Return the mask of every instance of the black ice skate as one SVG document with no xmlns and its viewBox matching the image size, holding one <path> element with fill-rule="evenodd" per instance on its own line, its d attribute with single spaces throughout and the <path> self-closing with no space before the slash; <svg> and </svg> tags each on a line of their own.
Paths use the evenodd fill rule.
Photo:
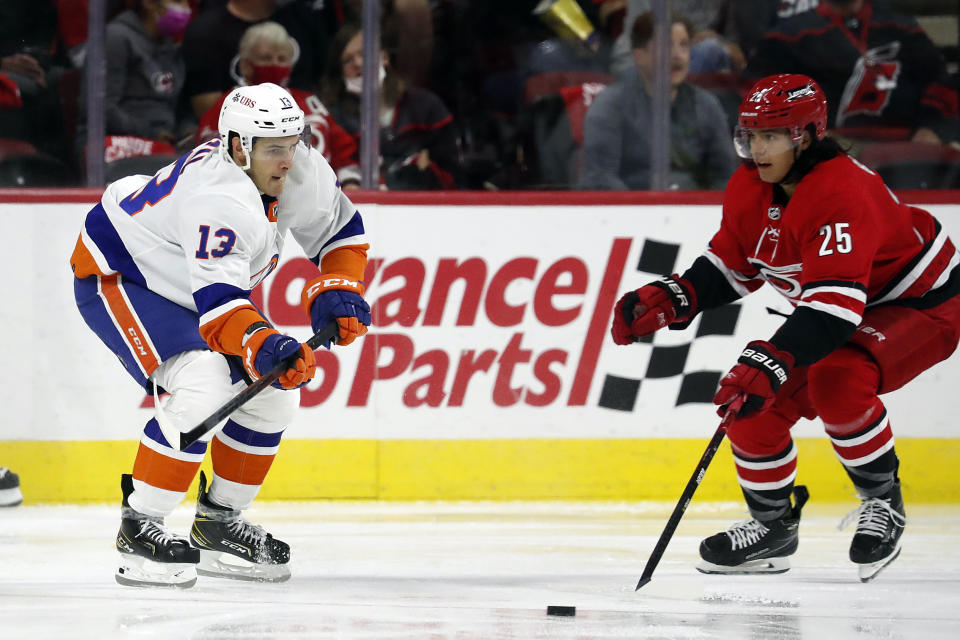
<svg viewBox="0 0 960 640">
<path fill-rule="evenodd" d="M 197 569 L 199 574 L 245 580 L 280 582 L 289 579 L 289 545 L 274 538 L 261 527 L 248 523 L 240 516 L 240 512 L 211 503 L 207 491 L 205 474 L 201 471 L 196 514 L 190 537 L 192 544 L 200 549 L 200 562 Z"/>
<path fill-rule="evenodd" d="M 843 529 L 856 517 L 858 518 L 857 529 L 852 540 L 849 553 L 850 560 L 859 566 L 859 575 L 861 582 L 867 582 L 876 577 L 879 572 L 895 560 L 901 551 L 901 538 L 906 522 L 904 507 L 899 479 L 884 496 L 869 498 L 861 498 L 861 505 L 845 517 L 838 528 Z"/>
<path fill-rule="evenodd" d="M 0 507 L 11 507 L 16 506 L 22 503 L 23 497 L 20 489 L 19 476 L 5 467 L 0 467 Z"/>
<path fill-rule="evenodd" d="M 199 551 L 191 546 L 186 538 L 172 534 L 164 528 L 163 519 L 142 514 L 129 507 L 128 498 L 133 490 L 132 475 L 124 474 L 121 481 L 123 494 L 121 526 L 116 539 L 116 545 L 121 557 L 120 565 L 115 575 L 117 583 L 128 586 L 160 586 L 186 588 L 192 587 L 197 581 L 196 565 L 200 558 Z"/>
<path fill-rule="evenodd" d="M 789 556 L 796 552 L 798 545 L 798 530 L 802 508 L 809 496 L 806 486 L 799 485 L 793 489 L 793 505 L 789 515 L 779 519 L 763 522 L 753 519 L 737 523 L 727 530 L 704 539 L 700 546 L 701 563 L 696 567 L 699 572 L 711 574 L 739 574 L 784 573 L 790 569 Z"/>
</svg>

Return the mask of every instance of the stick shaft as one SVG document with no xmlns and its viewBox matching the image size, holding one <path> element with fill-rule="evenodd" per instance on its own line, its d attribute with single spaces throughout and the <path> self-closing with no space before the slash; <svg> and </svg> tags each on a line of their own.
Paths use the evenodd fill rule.
<svg viewBox="0 0 960 640">
<path fill-rule="evenodd" d="M 707 446 L 693 474 L 688 482 L 663 531 L 651 555 L 646 564 L 641 577 L 636 587 L 636 591 L 649 582 L 669 543 L 696 490 L 700 484 L 708 467 L 725 436 L 729 424 L 735 414 L 733 410 L 728 410 Z"/>
<path fill-rule="evenodd" d="M 180 441 L 180 451 L 184 450 L 205 435 L 219 423 L 282 376 L 289 367 L 289 361 L 285 361 L 263 376 L 245 388 L 219 408 L 211 415 L 189 431 L 181 434 Z M 314 351 L 325 342 L 335 339 L 339 334 L 339 324 L 334 320 L 304 343 Z"/>
</svg>

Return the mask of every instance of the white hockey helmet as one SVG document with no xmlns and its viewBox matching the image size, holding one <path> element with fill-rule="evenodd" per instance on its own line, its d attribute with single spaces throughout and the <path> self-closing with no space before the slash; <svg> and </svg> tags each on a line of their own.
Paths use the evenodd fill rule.
<svg viewBox="0 0 960 640">
<path fill-rule="evenodd" d="M 231 158 L 230 139 L 231 132 L 238 134 L 246 159 L 246 163 L 243 169 L 250 169 L 250 159 L 255 137 L 282 137 L 301 134 L 305 125 L 304 113 L 287 90 L 273 83 L 264 83 L 256 85 L 239 87 L 230 92 L 225 98 L 219 115 L 218 128 L 221 140 L 221 150 L 225 157 Z"/>
</svg>

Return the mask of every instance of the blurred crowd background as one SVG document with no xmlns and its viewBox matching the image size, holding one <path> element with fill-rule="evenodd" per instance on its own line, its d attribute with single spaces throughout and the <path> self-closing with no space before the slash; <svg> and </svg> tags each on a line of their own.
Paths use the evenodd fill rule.
<svg viewBox="0 0 960 640">
<path fill-rule="evenodd" d="M 859 161 L 879 172 L 893 189 L 960 189 L 960 120 L 958 116 L 960 0 L 382 0 L 378 7 L 379 61 L 364 60 L 364 0 L 4 0 L 0 5 L 0 187 L 89 186 L 90 136 L 88 104 L 102 110 L 103 182 L 133 173 L 151 173 L 215 134 L 221 99 L 235 86 L 269 81 L 287 86 L 307 115 L 314 145 L 323 151 L 347 189 L 361 186 L 364 119 L 364 69 L 378 76 L 376 185 L 386 190 L 645 190 L 658 183 L 668 189 L 721 190 L 737 164 L 731 140 L 739 103 L 754 81 L 772 73 L 802 73 L 817 79 L 829 99 L 831 131 Z M 651 181 L 651 148 L 657 92 L 668 92 L 669 124 L 666 182 Z M 91 3 L 105 3 L 102 33 L 97 34 L 105 75 L 97 100 L 90 102 L 86 92 L 93 79 L 90 26 Z M 655 12 L 665 5 L 671 10 L 667 20 Z"/>
</svg>

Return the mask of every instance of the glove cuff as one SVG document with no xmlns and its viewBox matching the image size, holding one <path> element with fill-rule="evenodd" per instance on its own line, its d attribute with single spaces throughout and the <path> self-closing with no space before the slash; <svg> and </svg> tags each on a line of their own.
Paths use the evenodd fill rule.
<svg viewBox="0 0 960 640">
<path fill-rule="evenodd" d="M 794 365 L 795 359 L 789 352 L 781 350 L 771 343 L 766 341 L 750 341 L 738 359 L 738 363 L 742 363 L 760 370 L 767 376 L 774 392 L 778 391 L 781 385 L 787 380 L 790 370 Z"/>
<path fill-rule="evenodd" d="M 279 335 L 279 331 L 268 326 L 257 326 L 259 323 L 249 326 L 247 335 L 245 335 L 243 345 L 243 366 L 249 376 L 255 380 L 261 377 L 262 373 L 257 370 L 256 363 L 256 359 L 259 352 L 265 341 L 272 335 Z"/>
<path fill-rule="evenodd" d="M 359 280 L 352 279 L 343 274 L 333 274 L 324 274 L 310 281 L 305 285 L 301 297 L 301 304 L 308 317 L 310 316 L 312 303 L 321 293 L 331 290 L 344 290 L 354 292 L 363 297 L 365 286 L 363 282 Z"/>
<path fill-rule="evenodd" d="M 697 314 L 697 299 L 695 290 L 690 282 L 676 274 L 672 274 L 650 283 L 664 291 L 669 296 L 676 315 L 673 323 L 689 321 Z"/>
</svg>

